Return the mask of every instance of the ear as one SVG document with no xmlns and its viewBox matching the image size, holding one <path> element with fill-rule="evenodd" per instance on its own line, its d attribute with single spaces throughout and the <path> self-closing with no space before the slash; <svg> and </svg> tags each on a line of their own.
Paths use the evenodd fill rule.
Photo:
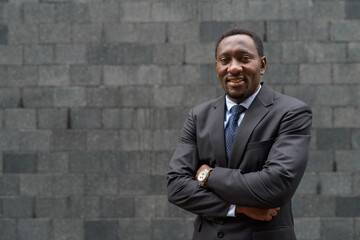
<svg viewBox="0 0 360 240">
<path fill-rule="evenodd" d="M 262 76 L 264 73 L 265 73 L 266 69 L 267 60 L 265 56 L 264 55 L 261 59 L 261 69 L 260 72 Z"/>
</svg>

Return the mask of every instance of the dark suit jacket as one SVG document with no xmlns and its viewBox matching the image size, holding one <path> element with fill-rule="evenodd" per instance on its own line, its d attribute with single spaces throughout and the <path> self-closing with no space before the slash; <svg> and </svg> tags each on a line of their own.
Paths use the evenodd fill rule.
<svg viewBox="0 0 360 240">
<path fill-rule="evenodd" d="M 226 159 L 224 134 L 225 96 L 197 106 L 191 109 L 182 130 L 180 141 L 169 164 L 168 179 L 168 197 L 169 201 L 186 210 L 198 215 L 194 223 L 195 228 L 193 238 L 202 240 L 215 239 L 258 239 L 275 240 L 295 239 L 291 206 L 291 199 L 305 171 L 309 153 L 311 121 L 312 116 L 310 108 L 304 103 L 296 99 L 280 94 L 263 84 L 262 88 L 248 109 L 238 129 L 234 141 L 230 159 Z M 281 207 L 279 214 L 269 222 L 257 221 L 241 214 L 235 217 L 227 217 L 227 213 L 231 204 L 261 208 L 270 208 Z M 203 164 L 208 164 L 214 168 L 208 181 L 208 188 L 199 186 L 195 178 L 196 171 Z"/>
</svg>

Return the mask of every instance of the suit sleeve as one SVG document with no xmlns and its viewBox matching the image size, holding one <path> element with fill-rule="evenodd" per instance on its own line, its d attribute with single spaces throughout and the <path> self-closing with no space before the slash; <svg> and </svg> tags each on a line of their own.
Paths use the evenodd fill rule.
<svg viewBox="0 0 360 240">
<path fill-rule="evenodd" d="M 169 163 L 169 170 L 167 174 L 167 188 L 168 198 L 170 202 L 186 210 L 198 215 L 216 217 L 226 217 L 230 204 L 222 199 L 221 197 L 209 189 L 204 187 L 201 187 L 195 179 L 196 172 L 200 165 L 196 139 L 196 125 L 192 109 L 187 118 L 181 133 L 180 141 Z"/>
<path fill-rule="evenodd" d="M 288 203 L 296 190 L 304 173 L 308 159 L 311 134 L 311 109 L 305 105 L 301 105 L 289 110 L 282 119 L 278 132 L 277 138 L 271 148 L 268 156 L 263 167 L 260 171 L 246 173 L 238 169 L 232 169 L 216 167 L 212 172 L 208 181 L 208 187 L 224 199 L 235 205 L 244 206 L 249 206 L 261 208 L 271 208 L 280 207 Z"/>
</svg>

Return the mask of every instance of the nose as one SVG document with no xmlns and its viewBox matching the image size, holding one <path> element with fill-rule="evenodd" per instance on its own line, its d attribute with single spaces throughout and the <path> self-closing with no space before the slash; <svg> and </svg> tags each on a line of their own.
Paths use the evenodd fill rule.
<svg viewBox="0 0 360 240">
<path fill-rule="evenodd" d="M 236 75 L 242 72 L 243 70 L 242 66 L 240 62 L 235 60 L 232 60 L 229 67 L 228 68 L 228 72 L 232 74 L 232 75 Z"/>
</svg>

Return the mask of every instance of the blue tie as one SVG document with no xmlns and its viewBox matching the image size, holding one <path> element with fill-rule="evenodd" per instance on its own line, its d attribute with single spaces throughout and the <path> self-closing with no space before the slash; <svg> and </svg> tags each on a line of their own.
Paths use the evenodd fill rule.
<svg viewBox="0 0 360 240">
<path fill-rule="evenodd" d="M 234 105 L 230 110 L 231 115 L 229 119 L 229 123 L 226 128 L 225 132 L 226 150 L 227 156 L 229 160 L 230 156 L 232 145 L 238 126 L 238 124 L 237 124 L 240 114 L 246 110 L 246 108 L 241 105 Z"/>
</svg>

